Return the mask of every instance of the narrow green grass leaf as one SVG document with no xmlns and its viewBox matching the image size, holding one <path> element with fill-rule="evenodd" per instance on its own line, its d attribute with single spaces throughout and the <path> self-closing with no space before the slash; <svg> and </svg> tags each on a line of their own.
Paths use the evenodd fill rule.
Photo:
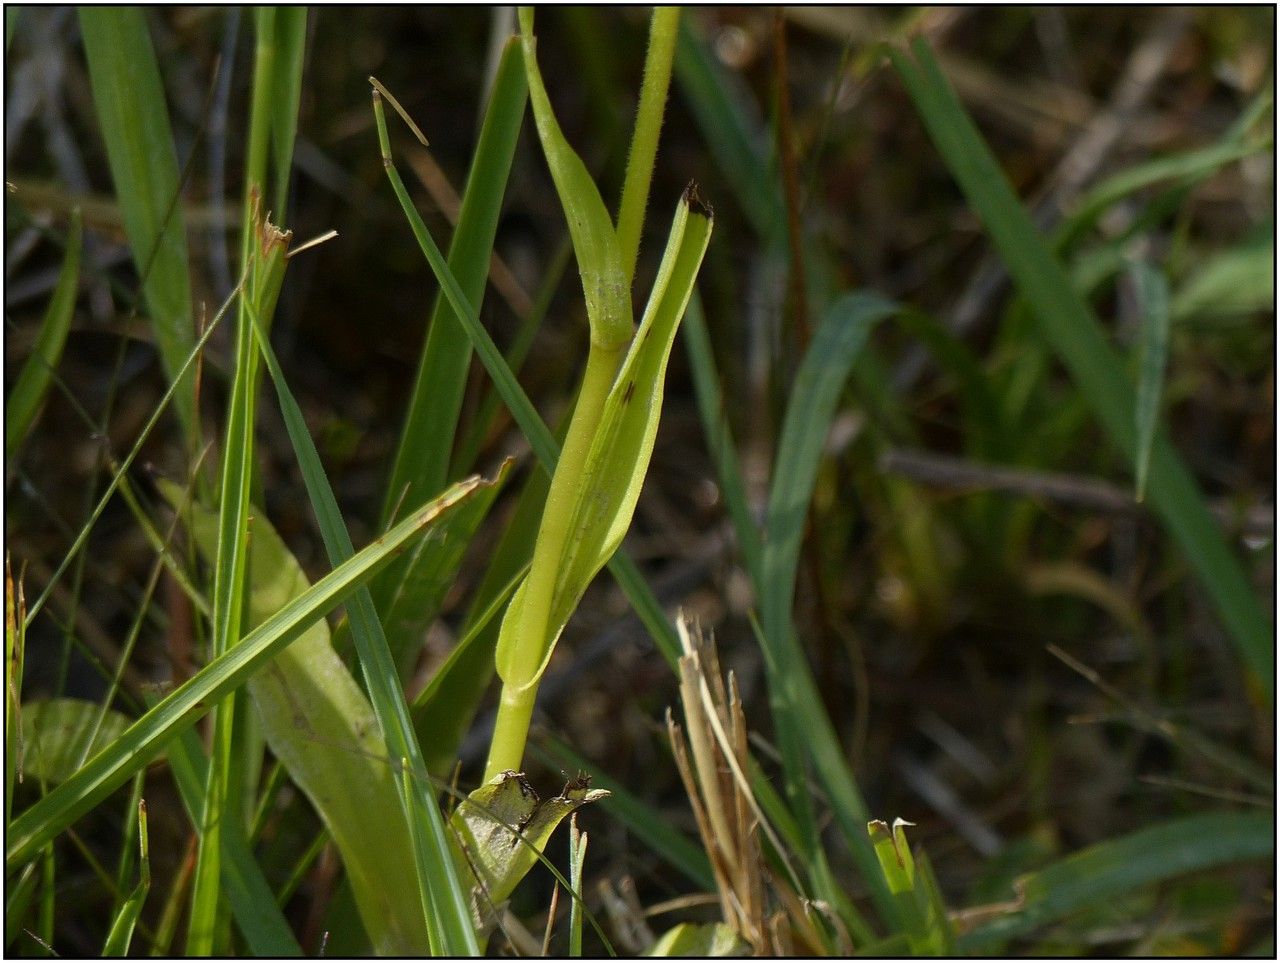
<svg viewBox="0 0 1280 963">
<path fill-rule="evenodd" d="M 423 253 L 472 341 L 473 348 L 493 380 L 495 388 L 512 415 L 548 476 L 554 473 L 560 453 L 559 446 L 516 379 L 499 350 L 471 307 L 408 195 L 390 154 L 390 144 L 380 98 L 375 90 L 374 105 L 380 145 L 388 178 Z M 609 562 L 610 570 L 666 659 L 674 667 L 680 655 L 680 645 L 673 626 L 633 561 L 620 550 Z"/>
<path fill-rule="evenodd" d="M 298 957 L 305 955 L 288 925 L 251 849 L 239 820 L 231 820 L 221 836 L 222 854 L 220 865 L 222 888 L 238 928 L 244 937 L 249 950 L 257 957 L 283 956 Z M 187 728 L 168 744 L 167 750 L 169 765 L 189 818 L 196 821 L 203 809 L 203 794 L 207 779 L 208 760 L 195 729 Z"/>
<path fill-rule="evenodd" d="M 241 298 L 234 373 L 228 409 L 218 499 L 217 543 L 214 557 L 210 658 L 217 658 L 238 643 L 248 605 L 246 579 L 248 559 L 249 518 L 254 458 L 254 428 L 258 374 L 257 355 L 245 311 L 270 318 L 283 282 L 289 234 L 281 232 L 255 211 L 246 289 Z M 247 760 L 235 753 L 237 694 L 233 689 L 213 712 L 212 747 L 203 811 L 198 825 L 199 841 L 193 881 L 186 947 L 188 955 L 214 954 L 218 928 L 221 844 L 218 837 L 236 809 L 245 763 L 256 764 L 257 760 Z"/>
<path fill-rule="evenodd" d="M 414 872 L 411 853 L 403 846 L 403 817 L 396 780 L 383 761 L 385 750 L 371 705 L 331 645 L 328 623 L 323 620 L 314 623 L 261 673 L 247 683 L 266 741 L 295 784 L 310 798 L 339 851 L 367 932 L 373 935 L 379 955 L 415 954 L 428 942 L 418 898 L 408 887 L 387 887 L 386 880 L 409 878 Z M 260 510 L 255 509 L 250 541 L 248 625 L 253 628 L 310 587 L 304 572 Z M 216 547 L 216 515 L 193 505 L 189 525 L 200 554 L 211 559 Z M 469 507 L 464 503 L 439 525 L 443 528 Z M 179 494 L 165 491 L 172 502 Z"/>
<path fill-rule="evenodd" d="M 390 521 L 397 505 L 404 511 L 440 491 L 446 481 L 471 355 L 471 344 L 447 297 L 437 294 L 408 410 L 385 494 L 382 515 L 383 525 Z M 495 77 L 447 259 L 468 303 L 478 308 L 482 304 L 499 216 L 527 99 L 527 89 L 519 40 L 511 37 L 503 51 Z M 391 566 L 372 587 L 379 611 L 385 615 L 384 598 L 402 566 Z M 397 654 L 402 649 L 398 633 L 388 627 L 388 640 Z"/>
<path fill-rule="evenodd" d="M 1139 372 L 1137 385 L 1135 479 L 1135 496 L 1138 501 L 1144 500 L 1149 469 L 1151 448 L 1159 420 L 1160 406 L 1167 360 L 1170 318 L 1170 303 L 1168 283 L 1160 270 L 1141 262 L 1130 265 L 1129 275 L 1137 304 L 1141 328 Z"/>
<path fill-rule="evenodd" d="M 82 220 L 78 207 L 72 213 L 64 261 L 55 287 L 31 353 L 12 385 L 5 402 L 5 457 L 10 463 L 14 460 L 39 409 L 60 359 L 72 319 L 79 279 L 82 242 Z"/>
<path fill-rule="evenodd" d="M 146 809 L 145 801 L 139 799 L 138 826 L 140 853 L 140 879 L 115 918 L 104 944 L 102 957 L 129 956 L 129 949 L 134 931 L 151 885 Z"/>
<path fill-rule="evenodd" d="M 21 866 L 58 834 L 162 752 L 169 741 L 207 714 L 215 701 L 242 684 L 315 621 L 337 606 L 412 538 L 470 495 L 482 482 L 477 477 L 455 485 L 315 583 L 309 590 L 285 607 L 149 710 L 112 744 L 90 759 L 79 771 L 13 820 L 6 838 L 6 867 L 10 872 Z"/>
<path fill-rule="evenodd" d="M 284 223 L 287 217 L 288 187 L 296 137 L 306 48 L 308 11 L 305 6 L 278 6 L 273 9 L 275 19 L 274 42 L 275 50 L 272 60 L 272 79 L 270 83 L 271 125 L 270 138 L 275 181 L 271 195 L 271 212 L 275 222 Z"/>
<path fill-rule="evenodd" d="M 905 927 L 913 956 L 938 956 L 947 953 L 949 943 L 944 913 L 937 913 L 927 881 L 918 873 L 915 858 L 906 839 L 905 827 L 912 824 L 897 818 L 891 828 L 880 819 L 868 822 L 867 829 L 886 883 L 898 906 L 900 919 Z"/>
<path fill-rule="evenodd" d="M 617 232 L 625 278 L 633 279 L 642 232 L 646 207 L 670 81 L 681 8 L 672 6 L 655 6 L 651 16 L 650 32 L 640 96 L 617 220 Z"/>
<path fill-rule="evenodd" d="M 913 45 L 915 64 L 902 51 L 890 50 L 890 56 L 944 160 L 983 221 L 1018 288 L 1031 307 L 1043 337 L 1051 345 L 1122 455 L 1133 460 L 1137 441 L 1134 392 L 1091 309 L 1080 298 L 1014 194 L 992 154 L 941 73 L 926 45 L 921 41 Z M 1273 630 L 1238 559 L 1229 549 L 1196 484 L 1165 433 L 1157 427 L 1152 447 L 1148 485 L 1149 499 L 1199 577 L 1237 647 L 1261 696 L 1271 703 L 1274 698 Z"/>
<path fill-rule="evenodd" d="M 431 788 L 399 678 L 368 588 L 357 588 L 347 607 L 352 633 L 372 706 L 390 759 L 400 760 L 404 766 L 401 801 L 408 829 L 432 954 L 479 956 L 479 946 L 462 889 L 452 860 L 444 823 Z M 259 345 L 276 388 L 282 413 L 332 565 L 345 565 L 354 554 L 353 545 L 300 410 L 289 389 L 263 331 L 255 327 Z M 395 885 L 384 879 L 382 885 Z"/>
<path fill-rule="evenodd" d="M 1019 879 L 1014 885 L 1021 902 L 1020 908 L 958 938 L 960 952 L 977 955 L 1000 955 L 1007 942 L 1082 909 L 1112 901 L 1138 889 L 1186 874 L 1253 860 L 1271 860 L 1274 856 L 1275 826 L 1271 814 L 1224 811 L 1205 813 L 1172 819 L 1080 850 L 1063 860 Z"/>
<path fill-rule="evenodd" d="M 531 104 L 539 136 L 568 223 L 581 276 L 593 344 L 608 348 L 626 344 L 632 337 L 632 315 L 628 274 L 623 267 L 621 251 L 612 221 L 596 186 L 582 161 L 566 140 L 555 117 L 537 65 L 532 8 L 522 7 L 519 13 L 525 68 Z"/>
<path fill-rule="evenodd" d="M 4 919 L 5 927 L 4 946 L 7 951 L 23 931 L 27 915 L 36 894 L 36 885 L 39 879 L 38 864 L 34 861 L 28 863 L 16 880 L 6 883 Z"/>
<path fill-rule="evenodd" d="M 78 8 L 95 108 L 125 226 L 163 366 L 172 383 L 178 381 L 183 362 L 195 339 L 185 230 L 181 213 L 178 165 L 164 91 L 143 7 L 86 6 Z M 192 451 L 198 447 L 199 427 L 195 411 L 195 379 L 188 374 L 181 380 L 175 405 Z"/>
<path fill-rule="evenodd" d="M 1193 184 L 1208 177 L 1226 165 L 1269 149 L 1271 145 L 1266 139 L 1258 143 L 1241 143 L 1233 139 L 1209 147 L 1159 158 L 1139 164 L 1113 175 L 1087 192 L 1077 203 L 1071 214 L 1054 233 L 1053 247 L 1060 251 L 1096 222 L 1099 216 L 1119 201 L 1151 186 L 1170 181 Z"/>
<path fill-rule="evenodd" d="M 808 792 L 806 759 L 811 758 L 820 781 L 827 790 L 837 820 L 882 914 L 891 923 L 897 914 L 878 869 L 874 853 L 866 837 L 867 812 L 793 629 L 792 608 L 801 544 L 824 445 L 838 401 L 855 360 L 874 325 L 898 310 L 895 304 L 875 295 L 857 292 L 840 298 L 828 309 L 801 364 L 783 422 L 767 508 L 759 581 L 760 639 L 767 662 L 770 698 L 784 764 L 786 796 L 811 854 L 818 850 L 815 818 Z"/>
</svg>

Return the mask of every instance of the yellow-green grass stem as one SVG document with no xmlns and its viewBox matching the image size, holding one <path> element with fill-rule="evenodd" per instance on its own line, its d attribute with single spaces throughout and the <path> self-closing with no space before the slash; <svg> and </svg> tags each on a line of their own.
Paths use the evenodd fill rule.
<svg viewBox="0 0 1280 963">
<path fill-rule="evenodd" d="M 504 770 L 520 767 L 542 667 L 550 648 L 550 619 L 559 566 L 570 531 L 575 496 L 580 486 L 590 446 L 627 344 L 612 346 L 593 343 L 590 347 L 580 394 L 549 492 L 521 605 L 519 635 L 522 640 L 517 661 L 503 676 L 503 689 L 485 774 L 486 781 Z"/>
</svg>

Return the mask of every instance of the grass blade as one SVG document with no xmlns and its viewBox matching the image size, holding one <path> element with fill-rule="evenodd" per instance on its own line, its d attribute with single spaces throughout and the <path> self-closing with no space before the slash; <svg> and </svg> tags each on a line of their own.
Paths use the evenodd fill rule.
<svg viewBox="0 0 1280 963">
<path fill-rule="evenodd" d="M 628 275 L 623 268 L 621 251 L 613 223 L 595 184 L 582 161 L 566 140 L 555 117 L 537 66 L 532 8 L 522 7 L 519 13 L 526 74 L 532 108 L 542 147 L 567 220 L 581 277 L 593 348 L 613 349 L 625 346 L 632 337 L 632 315 Z"/>
<path fill-rule="evenodd" d="M 426 776 L 426 770 L 398 675 L 368 589 L 358 587 L 348 605 L 348 615 L 369 697 L 390 759 L 401 760 L 404 767 L 401 802 L 410 833 L 419 890 L 433 954 L 477 956 L 480 951 L 467 903 L 451 857 L 443 819 Z M 301 412 L 288 387 L 262 330 L 255 328 L 263 355 L 276 388 L 282 412 L 332 564 L 336 567 L 348 563 L 355 551 Z"/>
<path fill-rule="evenodd" d="M 437 294 L 407 416 L 385 494 L 382 516 L 383 525 L 390 521 L 396 505 L 416 506 L 445 485 L 471 354 L 470 342 L 447 297 Z M 478 307 L 482 302 L 498 220 L 528 95 L 519 41 L 512 37 L 502 53 L 464 193 L 458 222 L 449 249 L 448 262 L 468 303 Z M 399 568 L 391 567 L 376 582 L 373 590 L 380 612 L 385 613 L 382 601 Z M 400 644 L 395 632 L 389 633 L 389 642 L 397 652 Z"/>
<path fill-rule="evenodd" d="M 438 294 L 408 414 L 386 494 L 384 522 L 397 504 L 412 505 L 444 485 L 449 473 L 449 454 L 453 446 L 472 347 L 448 300 Z M 448 259 L 471 302 L 481 303 L 498 219 L 527 95 L 519 43 L 513 37 L 503 49 Z M 399 668 L 403 674 L 416 653 L 424 626 L 435 617 L 443 593 L 461 553 L 446 565 L 443 554 L 436 551 L 437 572 L 419 572 L 412 557 L 392 565 L 375 583 L 372 590 Z M 464 548 L 471 531 L 484 517 L 488 504 L 476 508 L 471 526 L 459 532 L 459 546 Z M 435 733 L 426 745 L 437 746 Z M 419 716 L 419 733 L 425 721 Z"/>
<path fill-rule="evenodd" d="M 305 6 L 278 6 L 273 9 L 275 24 L 273 41 L 276 49 L 272 58 L 271 103 L 271 145 L 275 180 L 271 196 L 271 212 L 276 222 L 285 223 L 287 215 L 288 188 L 297 129 L 306 47 L 308 11 Z"/>
<path fill-rule="evenodd" d="M 64 261 L 32 351 L 9 391 L 5 406 L 5 460 L 12 463 L 39 409 L 63 351 L 73 313 L 79 281 L 82 240 L 82 222 L 80 212 L 78 207 L 73 211 Z"/>
<path fill-rule="evenodd" d="M 254 458 L 254 426 L 258 372 L 251 332 L 243 316 L 247 310 L 269 318 L 284 279 L 285 253 L 290 237 L 256 215 L 254 255 L 248 266 L 249 282 L 241 300 L 241 322 L 237 331 L 236 360 L 228 411 L 219 494 L 212 608 L 210 659 L 219 657 L 238 643 L 246 609 L 250 497 Z M 239 776 L 243 774 L 234 752 L 237 696 L 233 689 L 214 711 L 212 722 L 213 741 L 202 815 L 186 948 L 189 955 L 208 955 L 214 952 L 218 916 L 221 846 L 218 838 L 240 800 Z"/>
<path fill-rule="evenodd" d="M 222 856 L 220 863 L 222 889 L 237 925 L 252 953 L 258 957 L 273 956 L 298 957 L 305 955 L 288 925 L 252 851 L 239 821 L 231 820 L 221 836 Z M 208 762 L 195 730 L 188 728 L 169 744 L 167 751 L 169 765 L 186 811 L 193 822 L 198 819 L 203 807 L 203 794 L 207 779 Z"/>
<path fill-rule="evenodd" d="M 1274 820 L 1268 813 L 1212 812 L 1172 819 L 1086 848 L 1042 870 L 1020 878 L 1014 885 L 1021 898 L 1021 908 L 958 938 L 958 949 L 965 954 L 1001 955 L 1001 948 L 1010 940 L 1085 907 L 1101 904 L 1134 890 L 1185 874 L 1243 861 L 1272 859 L 1274 852 Z"/>
<path fill-rule="evenodd" d="M 770 699 L 786 773 L 786 797 L 799 823 L 811 858 L 819 853 L 816 826 L 808 790 L 805 758 L 811 758 L 855 859 L 884 917 L 895 920 L 893 904 L 866 836 L 867 813 L 792 626 L 792 607 L 800 550 L 823 447 L 843 387 L 872 326 L 896 311 L 896 305 L 875 295 L 858 293 L 844 296 L 829 308 L 802 362 L 783 423 L 767 508 L 759 582 L 760 638 L 768 666 Z"/>
<path fill-rule="evenodd" d="M 20 867 L 52 839 L 163 751 L 169 741 L 203 717 L 216 700 L 239 686 L 314 622 L 344 600 L 410 539 L 467 498 L 482 482 L 474 477 L 458 484 L 380 537 L 323 578 L 158 703 L 109 746 L 93 757 L 75 774 L 13 820 L 6 838 L 6 867 L 10 872 Z"/>
<path fill-rule="evenodd" d="M 129 955 L 129 948 L 135 927 L 149 891 L 151 883 L 147 826 L 146 805 L 144 800 L 139 800 L 138 811 L 138 827 L 140 854 L 140 880 L 121 908 L 112 925 L 105 942 L 102 955 L 106 957 Z"/>
<path fill-rule="evenodd" d="M 1170 301 L 1168 284 L 1163 274 L 1152 266 L 1139 262 L 1132 265 L 1129 273 L 1141 322 L 1141 347 L 1137 393 L 1136 417 L 1135 496 L 1138 501 L 1144 500 L 1149 469 L 1151 449 L 1159 419 L 1160 405 L 1167 359 L 1170 319 Z"/>
<path fill-rule="evenodd" d="M 266 741 L 295 784 L 312 803 L 339 852 L 367 933 L 373 934 L 379 955 L 414 954 L 427 944 L 427 934 L 418 899 L 408 887 L 386 887 L 385 880 L 409 878 L 414 872 L 410 854 L 402 844 L 403 834 L 391 830 L 403 821 L 396 780 L 384 762 L 385 744 L 378 736 L 376 719 L 369 702 L 331 644 L 328 623 L 320 619 L 274 660 L 268 671 L 249 680 L 248 687 Z M 309 587 L 305 573 L 261 511 L 255 508 L 249 559 L 249 627 L 254 627 Z M 213 512 L 192 506 L 188 527 L 200 554 L 211 559 L 216 549 L 217 520 Z M 436 530 L 447 529 L 455 518 L 467 512 L 474 498 L 443 519 Z M 180 492 L 165 484 L 165 495 L 175 504 Z M 224 858 L 232 847 L 225 837 L 222 844 Z M 222 876 L 225 891 L 228 877 L 225 867 Z"/>
<path fill-rule="evenodd" d="M 163 366 L 171 381 L 177 381 L 185 358 L 195 340 L 185 230 L 179 205 L 180 189 L 178 165 L 164 91 L 143 8 L 88 6 L 78 8 L 95 108 L 125 226 Z M 194 377 L 184 376 L 177 394 L 176 408 L 192 451 L 198 449 L 199 427 L 196 415 Z"/>
<path fill-rule="evenodd" d="M 1120 363 L 1108 345 L 1100 325 L 1044 242 L 923 42 L 913 44 L 914 63 L 900 50 L 889 53 L 942 157 L 985 224 L 1019 290 L 1030 306 L 1044 338 L 1058 355 L 1122 456 L 1132 460 L 1136 454 L 1135 397 Z M 1148 487 L 1151 502 L 1195 571 L 1229 631 L 1260 695 L 1269 703 L 1274 701 L 1274 669 L 1273 630 L 1238 559 L 1229 549 L 1196 484 L 1165 433 L 1157 428 L 1152 446 Z"/>
</svg>

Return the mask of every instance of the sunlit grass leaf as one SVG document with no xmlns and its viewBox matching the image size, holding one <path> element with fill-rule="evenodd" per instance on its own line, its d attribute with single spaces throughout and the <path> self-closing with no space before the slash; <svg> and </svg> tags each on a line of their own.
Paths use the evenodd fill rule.
<svg viewBox="0 0 1280 963">
<path fill-rule="evenodd" d="M 1158 423 L 1168 350 L 1170 317 L 1169 288 L 1164 275 L 1157 269 L 1143 262 L 1131 264 L 1129 275 L 1137 304 L 1141 329 L 1137 397 L 1135 413 L 1137 434 L 1135 464 L 1135 492 L 1137 500 L 1144 500 L 1149 469 L 1151 448 Z"/>
<path fill-rule="evenodd" d="M 453 584 L 457 571 L 477 529 L 486 517 L 507 476 L 510 462 L 504 462 L 492 482 L 433 532 L 430 539 L 425 538 L 408 550 L 382 574 L 396 576 L 370 589 L 387 637 L 387 642 L 402 679 L 407 678 L 421 653 L 427 630 L 438 615 L 445 594 Z"/>
<path fill-rule="evenodd" d="M 400 799 L 408 829 L 418 893 L 428 932 L 428 949 L 435 955 L 478 955 L 479 947 L 460 882 L 451 859 L 445 828 L 417 741 L 405 696 L 369 591 L 359 586 L 346 606 L 360 666 L 386 752 L 385 758 L 401 764 Z M 276 389 L 282 414 L 331 563 L 341 567 L 354 555 L 353 544 L 299 407 L 284 378 L 265 333 L 253 317 L 258 344 Z M 471 493 L 483 484 L 477 479 L 470 484 Z"/>
<path fill-rule="evenodd" d="M 146 305 L 164 369 L 172 381 L 195 340 L 186 238 L 181 211 L 178 166 L 165 95 L 143 7 L 84 6 L 78 9 L 96 112 L 135 265 L 141 280 Z M 176 410 L 191 442 L 198 437 L 193 377 L 186 375 L 177 393 Z"/>
<path fill-rule="evenodd" d="M 898 903 L 900 919 L 904 923 L 913 955 L 922 956 L 945 955 L 950 952 L 951 936 L 945 913 L 935 900 L 936 886 L 931 877 L 931 870 L 921 873 L 906 838 L 905 827 L 912 824 L 896 818 L 892 827 L 879 820 L 869 821 L 867 830 L 889 889 Z"/>
<path fill-rule="evenodd" d="M 79 279 L 82 242 L 82 220 L 77 207 L 72 214 L 65 255 L 58 279 L 30 355 L 9 390 L 5 404 L 5 457 L 10 463 L 14 460 L 41 405 L 61 356 L 72 319 Z"/>
<path fill-rule="evenodd" d="M 227 410 L 217 506 L 217 533 L 214 545 L 210 656 L 217 657 L 236 645 L 242 634 L 243 617 L 248 608 L 246 578 L 248 559 L 249 517 L 254 461 L 258 364 L 246 312 L 256 312 L 259 317 L 271 318 L 283 283 L 290 232 L 282 231 L 263 216 L 257 194 L 248 229 L 247 278 L 240 304 L 231 392 Z M 218 921 L 221 847 L 219 837 L 228 821 L 226 814 L 253 782 L 262 755 L 250 749 L 238 754 L 235 730 L 237 692 L 233 689 L 214 710 L 212 744 L 203 809 L 198 824 L 199 839 L 185 951 L 190 955 L 210 955 L 222 949 Z"/>
<path fill-rule="evenodd" d="M 273 41 L 275 48 L 272 67 L 272 77 L 269 84 L 272 114 L 270 135 L 275 179 L 271 196 L 271 211 L 277 221 L 284 222 L 287 214 L 288 188 L 297 130 L 307 36 L 308 11 L 306 6 L 281 5 L 270 8 L 275 20 Z"/>
<path fill-rule="evenodd" d="M 522 7 L 519 13 L 526 74 L 531 104 L 539 136 L 568 224 L 581 277 L 592 342 L 605 347 L 624 345 L 632 336 L 632 315 L 628 274 L 623 267 L 621 251 L 611 218 L 592 177 L 579 157 L 566 140 L 555 117 L 537 65 L 532 8 Z"/>
<path fill-rule="evenodd" d="M 670 958 L 714 958 L 749 956 L 749 948 L 730 927 L 722 923 L 699 924 L 691 923 L 680 923 L 662 935 L 643 955 L 647 957 Z"/>
<path fill-rule="evenodd" d="M 11 871 L 23 865 L 49 841 L 163 751 L 170 740 L 202 718 L 218 698 L 241 685 L 314 622 L 337 606 L 422 528 L 433 523 L 466 498 L 482 483 L 477 477 L 455 485 L 315 583 L 308 591 L 290 603 L 158 703 L 73 775 L 13 820 L 6 838 L 6 867 Z"/>
<path fill-rule="evenodd" d="M 1028 302 L 1043 338 L 1050 344 L 1125 460 L 1132 460 L 1136 452 L 1135 396 L 1123 368 L 1088 305 L 1079 296 L 1017 198 L 996 161 L 940 71 L 925 42 L 912 44 L 913 62 L 904 51 L 890 49 L 889 54 L 943 158 L 984 223 L 1024 299 Z M 1151 503 L 1197 573 L 1233 639 L 1257 689 L 1269 703 L 1274 699 L 1274 661 L 1273 630 L 1238 559 L 1229 549 L 1198 488 L 1165 433 L 1157 428 L 1152 447 L 1148 488 Z"/>
<path fill-rule="evenodd" d="M 996 956 L 1008 941 L 1087 907 L 1101 905 L 1137 889 L 1185 874 L 1249 860 L 1270 860 L 1274 854 L 1274 821 L 1270 814 L 1225 811 L 1204 813 L 1168 820 L 1123 836 L 1092 845 L 1042 870 L 1020 878 L 1015 884 L 1021 907 L 959 938 L 960 952 Z"/>
<path fill-rule="evenodd" d="M 64 781 L 75 771 L 80 760 L 89 757 L 117 738 L 128 726 L 129 718 L 114 710 L 108 710 L 99 722 L 101 707 L 96 703 L 74 698 L 63 697 L 34 701 L 23 705 L 21 716 L 22 726 L 23 770 L 26 777 L 43 780 L 55 784 Z"/>
<path fill-rule="evenodd" d="M 373 936 L 378 953 L 413 954 L 426 945 L 427 935 L 419 901 L 410 887 L 387 885 L 387 880 L 410 878 L 414 871 L 412 855 L 402 842 L 407 833 L 396 784 L 370 703 L 332 646 L 327 622 L 319 619 L 247 684 L 267 742 L 294 782 L 313 803 L 341 856 L 367 931 Z M 262 512 L 255 509 L 250 537 L 248 619 L 251 629 L 307 590 L 310 582 Z M 213 555 L 216 541 L 216 515 L 193 505 L 189 522 L 195 543 L 206 559 Z M 181 494 L 166 486 L 171 502 Z M 463 504 L 451 517 L 467 510 Z"/>
</svg>

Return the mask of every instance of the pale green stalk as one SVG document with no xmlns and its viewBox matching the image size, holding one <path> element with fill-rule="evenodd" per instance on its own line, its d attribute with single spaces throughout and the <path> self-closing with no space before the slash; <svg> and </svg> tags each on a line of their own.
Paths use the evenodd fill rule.
<svg viewBox="0 0 1280 963">
<path fill-rule="evenodd" d="M 485 782 L 504 770 L 520 768 L 543 661 L 560 562 L 570 533 L 574 503 L 582 482 L 589 449 L 626 344 L 610 349 L 592 343 L 580 394 L 549 492 L 522 601 L 519 633 L 522 644 L 512 680 L 505 679 L 485 775 Z"/>
<path fill-rule="evenodd" d="M 673 6 L 659 6 L 654 8 L 651 20 L 649 42 L 636 121 L 619 208 L 617 231 L 623 269 L 627 278 L 634 278 L 635 266 L 640 244 L 646 206 L 670 82 L 681 8 Z"/>
</svg>

